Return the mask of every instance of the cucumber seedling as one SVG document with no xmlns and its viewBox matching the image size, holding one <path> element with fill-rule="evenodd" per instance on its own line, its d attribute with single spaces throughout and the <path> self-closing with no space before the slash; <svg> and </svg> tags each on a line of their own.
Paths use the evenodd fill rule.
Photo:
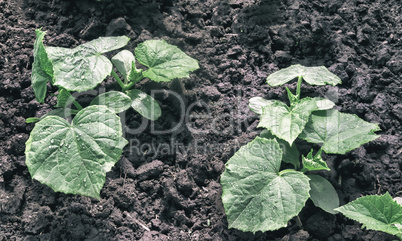
<svg viewBox="0 0 402 241">
<path fill-rule="evenodd" d="M 309 197 L 316 206 L 330 213 L 335 213 L 339 205 L 339 199 L 337 193 L 331 183 L 321 176 L 308 173 L 309 171 L 324 170 L 330 170 L 320 154 L 324 152 L 330 154 L 343 154 L 379 137 L 374 132 L 380 130 L 377 124 L 369 123 L 352 114 L 345 114 L 333 109 L 334 103 L 327 99 L 319 97 L 313 98 L 308 97 L 300 98 L 302 80 L 311 85 L 336 85 L 342 82 L 340 78 L 330 72 L 324 67 L 306 67 L 299 65 L 294 65 L 271 74 L 267 79 L 267 83 L 272 86 L 282 85 L 296 78 L 298 79 L 295 95 L 286 87 L 290 105 L 277 100 L 267 100 L 260 97 L 251 97 L 249 106 L 251 110 L 260 115 L 259 127 L 265 128 L 260 137 L 256 138 L 245 146 L 241 147 L 226 164 L 226 169 L 221 176 L 222 194 L 222 200 L 230 228 L 253 232 L 275 230 L 287 226 L 289 220 L 298 215 Z M 313 148 L 306 156 L 300 154 L 294 142 L 298 138 L 320 146 L 319 150 L 314 154 Z M 289 169 L 281 169 L 282 161 L 294 167 Z"/>
<path fill-rule="evenodd" d="M 100 191 L 104 184 L 106 174 L 120 158 L 123 149 L 127 142 L 122 136 L 122 126 L 119 118 L 116 114 L 131 108 L 150 120 L 157 120 L 161 115 L 161 110 L 158 104 L 152 97 L 137 89 L 132 89 L 134 85 L 145 77 L 157 82 L 165 82 L 177 78 L 188 77 L 190 72 L 199 68 L 197 61 L 187 55 L 175 46 L 169 44 L 163 40 L 148 40 L 138 45 L 135 49 L 135 55 L 127 50 L 123 50 L 118 53 L 110 60 L 102 54 L 124 47 L 130 40 L 127 36 L 111 37 L 102 37 L 73 48 L 47 47 L 43 46 L 44 31 L 36 30 L 36 40 L 34 44 L 34 60 L 32 72 L 32 86 L 37 100 L 41 103 L 45 101 L 48 83 L 58 87 L 57 102 L 56 109 L 41 118 L 29 118 L 26 122 L 33 122 L 38 121 L 32 131 L 26 145 L 26 164 L 33 178 L 59 192 L 83 195 L 100 199 Z M 82 92 L 93 89 L 109 75 L 113 76 L 121 88 L 121 92 L 117 91 L 111 91 L 101 94 L 93 99 L 89 106 L 84 107 L 72 96 L 71 92 Z M 148 69 L 136 69 L 136 60 Z M 113 69 L 113 65 L 124 78 L 123 81 Z M 75 115 L 71 123 L 64 118 Z M 72 103 L 75 108 L 68 108 Z"/>
</svg>

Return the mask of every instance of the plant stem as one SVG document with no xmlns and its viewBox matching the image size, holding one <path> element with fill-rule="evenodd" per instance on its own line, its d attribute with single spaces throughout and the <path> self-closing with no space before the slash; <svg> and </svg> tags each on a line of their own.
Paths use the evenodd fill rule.
<svg viewBox="0 0 402 241">
<path fill-rule="evenodd" d="M 296 92 L 296 96 L 299 101 L 300 99 L 301 86 L 302 80 L 302 76 L 299 76 L 298 79 L 297 87 Z"/>
<path fill-rule="evenodd" d="M 130 84 L 125 85 L 125 87 L 121 90 L 124 91 L 129 90 L 133 85 L 137 83 L 141 80 L 143 79 L 143 77 L 142 73 L 138 76 L 137 77 L 137 78 L 129 83 Z"/>
<path fill-rule="evenodd" d="M 135 83 L 136 82 L 131 82 L 123 88 L 122 87 L 122 91 L 125 91 L 130 89 Z"/>
<path fill-rule="evenodd" d="M 82 110 L 84 108 L 74 99 L 73 103 L 74 105 L 78 110 Z"/>
<path fill-rule="evenodd" d="M 303 225 L 301 221 L 299 216 L 297 215 L 295 218 L 296 223 L 301 229 L 303 226 Z"/>
<path fill-rule="evenodd" d="M 116 80 L 122 89 L 123 90 L 124 90 L 126 86 L 122 81 L 115 71 L 113 69 L 111 73 L 111 74 Z"/>
</svg>

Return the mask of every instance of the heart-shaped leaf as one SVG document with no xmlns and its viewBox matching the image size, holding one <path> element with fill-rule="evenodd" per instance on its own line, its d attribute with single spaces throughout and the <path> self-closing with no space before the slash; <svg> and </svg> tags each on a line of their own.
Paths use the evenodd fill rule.
<svg viewBox="0 0 402 241">
<path fill-rule="evenodd" d="M 125 46 L 130 39 L 124 35 L 119 37 L 103 37 L 96 39 L 72 49 L 57 47 L 46 47 L 46 51 L 53 64 L 54 78 L 55 80 L 54 85 L 64 88 L 70 91 L 78 91 L 80 92 L 92 89 L 105 79 L 112 72 L 112 64 L 109 59 L 102 55 L 102 54 Z"/>
<path fill-rule="evenodd" d="M 336 209 L 335 210 L 340 212 L 347 217 L 363 224 L 367 229 L 376 230 L 388 233 L 402 238 L 402 206 L 392 199 L 388 192 L 383 195 L 372 195 L 361 197 L 347 204 Z"/>
<path fill-rule="evenodd" d="M 128 95 L 131 99 L 131 107 L 134 109 L 143 116 L 148 119 L 153 120 L 157 120 L 161 115 L 161 109 L 159 105 L 155 99 L 143 92 L 137 89 L 132 89 L 128 94 Z"/>
<path fill-rule="evenodd" d="M 326 153 L 339 154 L 343 154 L 379 137 L 373 132 L 381 130 L 380 129 L 377 124 L 366 122 L 355 115 L 343 113 L 336 110 L 329 110 L 325 111 L 317 111 L 312 114 L 303 132 L 299 137 L 311 143 L 323 143 L 322 148 Z"/>
<path fill-rule="evenodd" d="M 43 44 L 43 39 L 46 33 L 47 32 L 43 32 L 39 29 L 40 30 L 36 30 L 36 40 L 34 44 L 34 62 L 32 68 L 32 75 L 31 77 L 32 81 L 32 85 L 36 98 L 39 103 L 43 103 L 46 96 L 47 86 L 48 81 L 52 82 L 53 74 L 53 68 L 52 64 L 49 59 Z"/>
<path fill-rule="evenodd" d="M 277 137 L 287 141 L 291 145 L 298 136 L 303 131 L 304 127 L 308 121 L 310 114 L 317 109 L 316 101 L 313 99 L 307 97 L 293 104 L 291 108 L 285 104 L 279 101 L 276 101 L 272 104 L 263 107 L 263 113 L 258 127 L 263 127 L 268 129 Z"/>
<path fill-rule="evenodd" d="M 96 97 L 91 101 L 90 105 L 104 105 L 106 106 L 115 113 L 119 113 L 128 109 L 131 105 L 131 98 L 125 94 L 121 92 L 115 91 L 110 91 L 105 93 L 101 94 Z"/>
<path fill-rule="evenodd" d="M 155 81 L 160 82 L 169 81 L 176 78 L 180 78 L 189 77 L 189 72 L 193 71 L 199 68 L 197 61 L 186 54 L 177 47 L 169 44 L 163 40 L 148 40 L 136 46 L 135 53 L 136 59 L 142 64 L 149 68 L 143 72 L 143 76 Z"/>
<path fill-rule="evenodd" d="M 311 186 L 310 195 L 310 199 L 313 201 L 314 205 L 320 208 L 329 213 L 334 214 L 338 213 L 334 209 L 339 208 L 339 199 L 338 195 L 336 191 L 330 182 L 324 178 L 318 175 L 307 175 L 310 179 L 310 188 Z"/>
<path fill-rule="evenodd" d="M 294 170 L 287 170 L 279 172 L 282 156 L 282 151 L 276 140 L 268 140 L 264 138 L 256 137 L 254 140 L 243 147 L 226 163 L 226 169 L 221 178 L 221 182 L 223 190 L 222 199 L 230 228 L 235 228 L 244 231 L 248 231 L 252 232 L 274 230 L 287 226 L 287 222 L 300 212 L 308 198 L 310 189 L 308 177 L 302 173 Z"/>
<path fill-rule="evenodd" d="M 282 69 L 272 74 L 267 77 L 267 83 L 272 86 L 279 86 L 284 84 L 297 77 L 302 77 L 308 83 L 312 85 L 324 85 L 329 84 L 334 86 L 341 83 L 341 79 L 334 74 L 329 72 L 327 68 L 323 66 L 315 67 L 307 67 L 297 64 L 284 69 Z"/>
<path fill-rule="evenodd" d="M 105 181 L 106 174 L 119 159 L 123 148 L 128 143 L 122 136 L 122 129 L 119 117 L 105 106 L 90 106 L 78 112 L 71 124 L 61 117 L 55 116 L 48 116 L 37 123 L 31 133 L 26 145 L 26 164 L 33 178 L 51 187 L 54 191 L 82 195 L 100 199 L 100 191 Z"/>
</svg>

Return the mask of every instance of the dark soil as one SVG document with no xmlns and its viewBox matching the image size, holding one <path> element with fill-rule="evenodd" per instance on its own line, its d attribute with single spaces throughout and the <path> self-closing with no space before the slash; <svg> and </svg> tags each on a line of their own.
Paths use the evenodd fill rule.
<svg viewBox="0 0 402 241">
<path fill-rule="evenodd" d="M 220 197 L 222 191 L 219 181 L 224 165 L 234 152 L 262 131 L 256 128 L 259 118 L 248 109 L 248 99 L 255 96 L 285 99 L 287 95 L 282 88 L 271 88 L 264 82 L 267 75 L 281 68 L 298 63 L 308 66 L 323 65 L 342 78 L 343 83 L 336 87 L 302 87 L 306 95 L 322 94 L 336 102 L 340 111 L 356 114 L 367 121 L 379 123 L 381 137 L 345 155 L 325 157 L 333 171 L 321 173 L 337 188 L 342 205 L 363 195 L 389 192 L 394 197 L 402 195 L 401 169 L 402 165 L 402 35 L 402 9 L 398 0 L 330 0 L 226 0 L 222 1 L 202 0 L 104 0 L 100 2 L 85 0 L 0 0 L 0 240 L 250 240 L 326 240 L 330 241 L 391 240 L 395 237 L 380 232 L 361 230 L 360 225 L 340 215 L 329 215 L 314 207 L 310 201 L 300 214 L 303 229 L 290 220 L 289 226 L 273 232 L 244 233 L 228 227 Z M 146 128 L 136 135 L 133 130 L 142 124 L 142 118 L 130 110 L 123 115 L 123 123 L 127 126 L 125 137 L 131 141 L 119 162 L 107 176 L 100 200 L 58 193 L 32 179 L 25 164 L 24 145 L 34 124 L 25 124 L 25 118 L 41 116 L 50 110 L 55 103 L 55 98 L 48 94 L 46 104 L 38 104 L 30 86 L 30 76 L 33 59 L 32 52 L 36 29 L 41 27 L 47 31 L 45 45 L 71 47 L 101 36 L 128 35 L 132 40 L 127 48 L 133 50 L 137 44 L 147 39 L 162 38 L 175 45 L 200 62 L 200 68 L 187 79 L 173 81 L 167 85 L 144 81 L 138 86 L 147 92 L 157 90 L 156 98 L 162 106 L 163 118 L 153 123 L 145 122 Z M 175 126 L 174 131 L 159 135 L 155 130 L 166 130 Z M 178 96 L 184 100 L 182 107 L 177 100 Z M 289 87 L 295 88 L 294 81 Z"/>
</svg>

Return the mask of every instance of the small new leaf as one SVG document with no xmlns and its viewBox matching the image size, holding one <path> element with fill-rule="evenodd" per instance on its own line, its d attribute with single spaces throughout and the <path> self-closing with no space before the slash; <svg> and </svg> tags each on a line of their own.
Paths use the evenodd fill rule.
<svg viewBox="0 0 402 241">
<path fill-rule="evenodd" d="M 339 199 L 338 195 L 336 191 L 330 182 L 324 178 L 318 175 L 307 175 L 310 179 L 310 188 L 311 186 L 310 195 L 310 199 L 313 201 L 314 205 L 322 209 L 327 212 L 332 214 L 336 214 L 337 213 L 334 209 L 339 207 Z"/>
<path fill-rule="evenodd" d="M 322 148 L 326 153 L 339 154 L 343 154 L 379 137 L 374 132 L 380 130 L 377 124 L 366 122 L 355 115 L 343 113 L 336 110 L 329 110 L 327 111 L 317 111 L 312 114 L 303 132 L 299 137 L 311 143 L 323 143 Z"/>
<path fill-rule="evenodd" d="M 263 127 L 268 129 L 277 137 L 287 141 L 291 145 L 303 130 L 305 126 L 308 121 L 310 114 L 317 109 L 316 101 L 313 99 L 307 97 L 293 104 L 292 107 L 289 107 L 285 104 L 279 101 L 275 101 L 273 104 L 263 107 L 263 113 L 258 127 Z"/>
<path fill-rule="evenodd" d="M 100 191 L 105 181 L 106 174 L 119 159 L 123 148 L 128 143 L 122 136 L 122 129 L 119 116 L 117 116 L 105 106 L 90 106 L 77 113 L 71 124 L 61 117 L 55 116 L 50 116 L 46 117 L 37 123 L 31 133 L 26 145 L 26 164 L 32 177 L 33 178 L 50 187 L 55 191 L 59 192 L 83 195 L 99 199 Z"/>
<path fill-rule="evenodd" d="M 47 86 L 48 81 L 52 82 L 53 76 L 53 67 L 51 62 L 49 59 L 43 44 L 43 39 L 46 33 L 38 29 L 36 32 L 36 40 L 34 44 L 34 62 L 32 68 L 32 85 L 36 98 L 39 103 L 43 103 L 46 96 Z"/>
<path fill-rule="evenodd" d="M 135 54 L 137 61 L 149 68 L 143 72 L 143 76 L 151 79 L 157 82 L 164 82 L 169 81 L 176 78 L 180 78 L 189 77 L 189 72 L 193 71 L 199 68 L 197 61 L 186 54 L 177 47 L 169 44 L 163 40 L 148 40 L 138 45 L 135 49 Z"/>
<path fill-rule="evenodd" d="M 153 120 L 157 120 L 161 115 L 161 109 L 159 105 L 155 99 L 140 90 L 134 89 L 128 93 L 128 95 L 131 99 L 131 107 L 143 116 L 148 119 Z"/>
<path fill-rule="evenodd" d="M 307 67 L 296 64 L 298 65 L 293 65 L 289 67 L 278 71 L 272 74 L 267 77 L 267 83 L 272 86 L 279 86 L 284 84 L 296 78 L 301 76 L 308 83 L 312 85 L 323 85 L 330 84 L 334 86 L 341 83 L 341 79 L 332 73 L 328 71 L 326 67 L 322 66 L 316 67 Z"/>
<path fill-rule="evenodd" d="M 111 59 L 111 60 L 116 67 L 117 69 L 123 76 L 127 81 L 134 81 L 138 82 L 140 80 L 142 69 L 137 69 L 135 65 L 135 58 L 131 51 L 126 50 L 122 50 Z"/>
<path fill-rule="evenodd" d="M 101 54 L 126 46 L 130 38 L 123 36 L 119 37 L 103 37 L 96 39 L 72 49 L 57 47 L 46 47 L 46 51 L 53 64 L 54 77 L 55 79 L 54 85 L 64 88 L 70 91 L 76 91 L 80 92 L 92 89 L 105 79 L 112 72 L 112 64 L 109 59 Z"/>
<path fill-rule="evenodd" d="M 144 70 L 140 69 L 137 69 L 134 62 L 132 62 L 132 67 L 130 72 L 127 78 L 131 82 L 137 83 L 138 82 L 142 79 L 143 79 L 142 71 Z"/>
<path fill-rule="evenodd" d="M 126 80 L 130 73 L 133 65 L 131 64 L 134 63 L 135 63 L 135 58 L 131 51 L 126 50 L 122 50 L 114 56 L 113 56 L 111 60 L 113 64 L 114 64 L 116 68 L 123 76 Z"/>
<path fill-rule="evenodd" d="M 303 169 L 302 171 L 306 171 L 325 170 L 330 171 L 326 163 L 322 158 L 321 154 L 322 150 L 321 149 L 317 152 L 315 156 L 313 156 L 313 149 L 311 149 L 311 150 L 306 157 L 304 156 L 302 156 Z"/>
<path fill-rule="evenodd" d="M 368 229 L 380 231 L 385 232 L 402 238 L 402 232 L 401 228 L 402 222 L 402 206 L 392 199 L 388 192 L 383 195 L 371 195 L 362 197 L 355 200 L 347 204 L 336 209 L 335 210 L 340 212 L 347 217 L 361 223 Z"/>
<path fill-rule="evenodd" d="M 290 91 L 288 87 L 285 87 L 286 90 L 288 95 L 288 98 L 291 104 L 293 103 L 297 103 L 299 99 L 299 96 L 295 95 Z"/>
<path fill-rule="evenodd" d="M 264 138 L 256 137 L 254 140 L 243 147 L 226 163 L 226 169 L 221 178 L 221 183 L 223 190 L 222 199 L 230 228 L 235 228 L 244 231 L 248 231 L 252 232 L 274 230 L 287 226 L 287 222 L 300 212 L 308 198 L 310 189 L 308 177 L 300 172 L 293 170 L 288 170 L 279 172 L 282 156 L 282 151 L 276 140 L 268 140 Z"/>
</svg>

